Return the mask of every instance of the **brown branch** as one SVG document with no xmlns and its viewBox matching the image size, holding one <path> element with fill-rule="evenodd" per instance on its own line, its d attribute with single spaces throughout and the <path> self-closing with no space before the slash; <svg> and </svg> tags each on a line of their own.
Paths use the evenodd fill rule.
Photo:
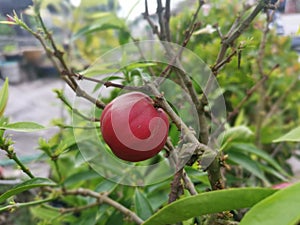
<svg viewBox="0 0 300 225">
<path fill-rule="evenodd" d="M 188 175 L 184 169 L 183 172 L 182 178 L 184 183 L 184 187 L 188 190 L 191 195 L 197 195 L 198 193 L 193 183 Z"/>
<path fill-rule="evenodd" d="M 212 70 L 213 74 L 214 74 L 218 73 L 219 69 L 223 67 L 226 64 L 230 62 L 233 57 L 237 54 L 237 50 L 235 48 L 227 57 L 217 64 L 213 66 L 211 70 Z"/>
<path fill-rule="evenodd" d="M 57 98 L 59 98 L 72 112 L 81 117 L 85 120 L 93 122 L 99 122 L 100 120 L 95 118 L 91 118 L 83 114 L 77 109 L 73 107 L 72 106 L 68 100 L 66 98 L 62 91 L 58 90 L 54 90 L 55 94 L 56 92 Z"/>
<path fill-rule="evenodd" d="M 142 14 L 144 18 L 144 20 L 145 18 L 152 29 L 153 33 L 158 35 L 159 37 L 160 35 L 160 33 L 158 29 L 158 26 L 151 20 L 148 9 L 148 2 L 149 1 L 145 0 L 145 12 Z"/>
<path fill-rule="evenodd" d="M 188 141 L 195 144 L 196 146 L 197 151 L 200 157 L 204 152 L 212 152 L 213 154 L 213 150 L 208 147 L 208 146 L 204 144 L 199 142 L 197 138 L 195 136 L 192 130 L 190 130 L 187 126 L 182 120 L 174 111 L 167 101 L 166 100 L 153 84 L 149 83 L 151 84 L 148 84 L 149 87 L 151 92 L 156 96 L 155 103 L 159 106 L 165 110 L 165 111 L 170 117 L 178 129 L 179 130 L 181 130 L 183 134 L 183 138 Z"/>
<path fill-rule="evenodd" d="M 124 85 L 116 83 L 109 81 L 105 81 L 95 78 L 91 77 L 87 77 L 78 73 L 71 72 L 64 70 L 61 73 L 70 77 L 74 77 L 78 79 L 79 80 L 86 80 L 94 82 L 99 84 L 103 84 L 106 87 L 114 87 L 127 90 L 136 91 L 141 91 L 146 89 L 146 86 L 142 86 L 140 87 Z"/>
<path fill-rule="evenodd" d="M 173 178 L 173 180 L 171 184 L 171 190 L 169 194 L 168 204 L 169 203 L 171 203 L 177 200 L 183 193 L 183 187 L 181 181 L 183 173 L 183 168 L 180 168 L 175 174 Z"/>
<path fill-rule="evenodd" d="M 224 58 L 226 54 L 228 48 L 233 45 L 236 39 L 239 38 L 242 33 L 248 28 L 250 24 L 256 17 L 265 7 L 266 5 L 269 1 L 267 0 L 260 0 L 258 4 L 247 18 L 241 22 L 240 23 L 241 18 L 239 16 L 238 18 L 231 28 L 222 41 L 222 45 L 220 50 L 215 64 L 219 64 Z M 218 73 L 214 74 L 217 75 L 217 74 Z"/>
<path fill-rule="evenodd" d="M 171 42 L 171 35 L 170 26 L 169 22 L 170 24 L 171 8 L 170 6 L 171 0 L 166 0 L 165 7 L 165 13 L 164 18 L 165 24 L 166 40 L 170 42 Z"/>
<path fill-rule="evenodd" d="M 14 161 L 26 175 L 30 178 L 35 178 L 35 177 L 32 173 L 29 168 L 24 165 L 17 155 L 15 151 L 13 146 L 13 142 L 9 139 L 5 137 L 1 137 L 2 141 L 1 139 L 0 149 L 1 149 L 6 152 L 8 158 Z"/>
<path fill-rule="evenodd" d="M 212 190 L 215 190 L 224 189 L 225 187 L 224 179 L 222 174 L 221 171 L 220 155 L 216 157 L 215 158 L 212 162 L 208 167 L 207 169 L 208 177 L 210 184 L 212 188 Z"/>
<path fill-rule="evenodd" d="M 65 190 L 64 189 L 63 194 L 68 195 L 75 195 L 88 196 L 97 199 L 98 202 L 107 204 L 113 207 L 119 211 L 123 214 L 127 216 L 133 221 L 137 224 L 140 225 L 144 222 L 141 218 L 137 216 L 134 212 L 130 210 L 121 204 L 108 197 L 106 193 L 99 193 L 88 189 L 78 188 L 80 189 L 72 190 Z"/>
<path fill-rule="evenodd" d="M 224 37 L 224 36 L 218 24 L 219 23 L 217 23 L 213 25 L 213 28 L 215 28 L 220 38 L 223 39 Z"/>
<path fill-rule="evenodd" d="M 169 57 L 173 60 L 175 60 L 176 70 L 175 70 L 185 87 L 188 91 L 194 104 L 195 104 L 198 113 L 199 119 L 199 123 L 201 128 L 200 133 L 200 142 L 189 129 L 174 112 L 167 102 L 162 98 L 159 103 L 164 110 L 169 114 L 173 121 L 179 129 L 183 129 L 183 132 L 186 136 L 187 140 L 197 145 L 197 153 L 198 157 L 202 155 L 204 151 L 213 152 L 207 145 L 209 138 L 209 131 L 204 110 L 204 105 L 208 103 L 199 100 L 198 95 L 194 87 L 193 87 L 191 78 L 184 72 L 184 69 L 179 60 L 178 55 L 174 51 L 168 44 L 164 42 L 164 36 L 160 33 L 159 37 Z M 199 26 L 199 24 L 194 24 L 198 13 L 201 7 L 204 3 L 203 1 L 199 1 L 198 7 L 195 13 L 184 40 L 182 44 L 183 48 L 187 45 L 194 30 L 196 26 Z M 222 176 L 220 176 L 216 173 L 214 173 L 217 177 L 218 183 L 223 184 Z M 157 88 L 152 87 L 152 91 L 156 96 L 160 96 L 160 93 L 155 89 Z M 158 16 L 162 8 L 160 4 L 162 2 L 158 0 Z M 215 183 L 211 183 L 212 188 L 215 187 L 221 187 L 225 185 L 216 185 Z M 220 166 L 215 168 L 209 167 L 208 169 L 214 171 L 218 169 L 220 170 Z M 217 164 L 213 161 L 212 165 L 216 166 Z M 166 69 L 172 68 L 168 66 Z M 161 21 L 161 18 L 158 20 Z M 218 161 L 218 159 L 214 159 Z"/>
<path fill-rule="evenodd" d="M 55 58 L 58 60 L 63 70 L 71 72 L 67 65 L 63 57 L 63 52 L 59 50 L 53 38 L 51 33 L 50 33 L 45 25 L 43 20 L 39 12 L 38 12 L 36 16 L 41 25 L 46 37 L 50 42 L 53 51 L 49 50 L 40 34 L 37 33 L 32 31 L 31 32 L 40 42 L 47 53 L 47 55 L 50 59 L 51 61 L 58 70 L 59 71 L 61 70 L 59 65 L 58 65 L 54 59 Z M 82 97 L 86 99 L 94 104 L 99 108 L 104 108 L 105 104 L 101 101 L 98 99 L 96 99 L 91 96 L 81 89 L 77 82 L 71 77 L 65 76 L 62 73 L 62 78 L 71 88 L 76 94 L 77 96 Z"/>
<path fill-rule="evenodd" d="M 239 23 L 240 18 L 238 18 L 222 41 L 222 43 L 215 65 L 217 65 L 224 60 L 227 51 L 229 47 L 234 45 L 234 43 L 239 36 L 248 28 L 250 24 L 262 10 L 268 2 L 268 0 L 260 0 L 258 4 L 246 19 Z M 224 188 L 225 186 L 221 171 L 220 156 L 217 156 L 210 165 L 207 169 L 209 179 L 211 186 L 213 190 L 220 189 Z M 213 76 L 211 75 L 204 89 L 205 91 L 210 89 L 213 80 Z M 207 98 L 204 94 L 200 101 L 202 105 L 207 105 Z M 219 67 L 218 70 L 212 70 L 214 76 L 217 76 L 219 71 L 223 67 Z"/>
<path fill-rule="evenodd" d="M 186 34 L 189 34 L 189 36 L 191 32 L 194 28 L 193 27 L 196 22 L 198 15 L 200 11 L 200 10 L 205 3 L 205 1 L 203 0 L 198 0 L 198 5 L 194 13 L 191 21 L 188 27 L 188 31 L 187 29 Z"/>
<path fill-rule="evenodd" d="M 160 29 L 159 38 L 160 40 L 165 41 L 167 40 L 166 27 L 164 15 L 164 12 L 165 10 L 162 4 L 162 1 L 161 0 L 157 0 L 157 10 L 156 12 L 158 16 L 158 20 Z"/>
</svg>

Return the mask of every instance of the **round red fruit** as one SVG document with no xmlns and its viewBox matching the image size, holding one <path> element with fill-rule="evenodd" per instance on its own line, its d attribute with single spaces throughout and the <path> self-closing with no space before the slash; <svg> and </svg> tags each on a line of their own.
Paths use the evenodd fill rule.
<svg viewBox="0 0 300 225">
<path fill-rule="evenodd" d="M 168 135 L 169 122 L 166 114 L 161 108 L 155 108 L 153 100 L 148 96 L 140 92 L 131 92 L 117 97 L 107 105 L 103 111 L 100 119 L 101 125 L 101 130 L 104 141 L 108 144 L 114 154 L 119 158 L 127 161 L 134 162 L 145 160 L 154 156 L 160 152 L 164 146 Z"/>
</svg>

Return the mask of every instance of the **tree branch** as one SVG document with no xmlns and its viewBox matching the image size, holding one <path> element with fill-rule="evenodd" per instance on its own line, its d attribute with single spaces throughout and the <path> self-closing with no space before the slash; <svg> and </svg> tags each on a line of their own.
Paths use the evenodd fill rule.
<svg viewBox="0 0 300 225">
<path fill-rule="evenodd" d="M 8 158 L 13 160 L 20 168 L 29 178 L 33 178 L 35 177 L 32 173 L 29 168 L 24 165 L 18 157 L 15 151 L 13 146 L 13 142 L 9 139 L 6 137 L 1 137 L 0 148 L 1 149 L 7 153 L 7 156 Z"/>
<path fill-rule="evenodd" d="M 104 203 L 109 205 L 113 207 L 119 211 L 123 214 L 127 216 L 133 221 L 137 224 L 140 225 L 144 222 L 141 218 L 136 215 L 135 213 L 119 203 L 110 198 L 104 193 L 99 193 L 88 189 L 78 188 L 80 189 L 72 190 L 65 190 L 64 189 L 63 194 L 68 195 L 74 195 L 89 196 L 95 198 L 96 198 L 99 203 Z"/>
</svg>

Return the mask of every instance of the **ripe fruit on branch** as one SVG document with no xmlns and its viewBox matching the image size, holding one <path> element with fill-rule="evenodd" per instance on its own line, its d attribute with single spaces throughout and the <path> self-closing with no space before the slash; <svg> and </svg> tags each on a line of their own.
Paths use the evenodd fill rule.
<svg viewBox="0 0 300 225">
<path fill-rule="evenodd" d="M 117 97 L 107 105 L 103 111 L 100 119 L 102 136 L 113 152 L 116 156 L 124 160 L 134 162 L 145 160 L 151 158 L 162 150 L 166 141 L 168 134 L 169 122 L 166 114 L 161 108 L 155 109 L 153 100 L 148 96 L 140 92 L 132 92 Z"/>
</svg>

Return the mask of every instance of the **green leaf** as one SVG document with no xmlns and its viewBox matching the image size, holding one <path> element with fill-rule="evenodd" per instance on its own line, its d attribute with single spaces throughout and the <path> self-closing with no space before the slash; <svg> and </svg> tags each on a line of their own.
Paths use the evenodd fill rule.
<svg viewBox="0 0 300 225">
<path fill-rule="evenodd" d="M 300 126 L 292 130 L 286 134 L 279 138 L 274 140 L 273 142 L 300 142 Z"/>
<path fill-rule="evenodd" d="M 59 210 L 58 208 L 53 207 L 49 205 L 38 205 L 40 206 L 32 207 L 30 209 L 30 213 L 35 219 L 39 219 L 41 222 L 37 224 L 41 224 L 48 225 L 50 224 L 52 225 L 71 224 L 78 224 L 76 220 L 76 219 L 75 215 L 68 213 L 62 214 Z"/>
<path fill-rule="evenodd" d="M 125 67 L 127 68 L 124 68 L 128 71 L 130 71 L 138 68 L 142 68 L 156 66 L 157 64 L 158 63 L 148 62 L 136 62 L 138 63 L 133 63 Z"/>
<path fill-rule="evenodd" d="M 299 211 L 300 207 L 300 183 L 297 183 L 289 187 L 285 188 L 266 198 L 260 202 L 248 211 L 242 220 L 240 225 L 255 225 L 259 224 L 268 225 L 294 225 L 300 223 L 300 215 Z"/>
<path fill-rule="evenodd" d="M 135 194 L 135 204 L 137 215 L 144 220 L 150 217 L 153 213 L 153 211 L 149 202 L 145 195 L 137 188 L 136 187 Z"/>
<path fill-rule="evenodd" d="M 254 144 L 246 143 L 232 143 L 232 145 L 230 145 L 229 151 L 235 150 L 245 152 L 249 152 L 247 153 L 253 154 L 259 157 L 264 160 L 272 166 L 281 173 L 285 175 L 285 176 L 289 176 L 279 164 L 268 154 L 262 150 L 257 148 Z"/>
<path fill-rule="evenodd" d="M 8 79 L 7 77 L 3 85 L 3 86 L 0 91 L 0 118 L 3 115 L 7 104 L 8 98 Z"/>
<path fill-rule="evenodd" d="M 107 179 L 104 179 L 103 181 L 98 184 L 95 190 L 98 192 L 106 192 L 110 193 L 114 191 L 115 189 L 119 184 L 115 182 L 111 181 Z"/>
<path fill-rule="evenodd" d="M 234 142 L 249 142 L 253 136 L 253 132 L 246 126 L 242 125 L 240 126 L 232 127 L 223 132 L 218 138 L 220 143 L 222 143 L 222 149 L 226 148 L 229 143 Z"/>
<path fill-rule="evenodd" d="M 103 12 L 102 15 L 98 16 L 98 19 L 94 20 L 96 22 L 90 23 L 86 26 L 80 29 L 72 38 L 73 41 L 81 37 L 97 32 L 110 29 L 120 29 L 124 28 L 125 25 L 123 20 L 122 20 L 112 13 Z"/>
<path fill-rule="evenodd" d="M 81 185 L 83 181 L 83 183 L 88 181 L 89 180 L 95 179 L 100 177 L 99 174 L 92 170 L 88 170 L 90 171 L 81 171 L 70 176 L 64 181 L 64 185 L 67 187 L 72 187 L 76 186 L 76 187 Z"/>
<path fill-rule="evenodd" d="M 36 218 L 38 218 L 44 220 L 53 220 L 53 218 L 56 218 L 60 216 L 61 215 L 59 211 L 53 207 L 46 207 L 42 205 L 39 205 L 41 206 L 33 207 L 30 210 L 32 215 Z"/>
<path fill-rule="evenodd" d="M 143 223 L 143 225 L 161 225 L 170 224 L 186 220 L 190 218 L 207 214 L 215 213 L 228 210 L 239 209 L 251 207 L 270 195 L 272 195 L 277 190 L 262 188 L 234 188 L 232 189 L 221 190 L 203 193 L 197 195 L 184 198 L 174 202 L 166 206 L 156 213 Z"/>
<path fill-rule="evenodd" d="M 107 74 L 115 74 L 118 70 L 118 69 L 114 67 L 112 63 L 104 63 L 96 61 L 96 62 L 85 70 L 81 71 L 80 74 L 88 77 L 99 76 L 104 75 L 102 76 L 107 76 Z"/>
<path fill-rule="evenodd" d="M 269 182 L 265 176 L 263 172 L 260 168 L 258 164 L 255 160 L 253 160 L 248 156 L 242 153 L 233 151 L 228 153 L 229 157 L 229 160 L 241 166 L 260 179 L 268 184 Z"/>
<path fill-rule="evenodd" d="M 110 217 L 108 219 L 105 224 L 106 225 L 124 225 L 124 221 L 123 216 L 120 212 L 116 211 L 114 211 Z"/>
<path fill-rule="evenodd" d="M 0 24 L 12 25 L 16 25 L 16 23 L 12 21 L 0 21 Z"/>
<path fill-rule="evenodd" d="M 39 131 L 47 128 L 39 124 L 32 122 L 15 122 L 17 123 L 3 124 L 0 127 L 0 129 L 16 131 L 21 132 L 30 132 Z"/>
<path fill-rule="evenodd" d="M 39 187 L 48 186 L 56 186 L 57 184 L 51 180 L 50 179 L 42 178 L 34 178 L 29 180 L 28 180 L 16 186 L 4 193 L 0 196 L 0 203 L 4 201 L 10 197 L 18 194 L 27 190 Z"/>
</svg>

